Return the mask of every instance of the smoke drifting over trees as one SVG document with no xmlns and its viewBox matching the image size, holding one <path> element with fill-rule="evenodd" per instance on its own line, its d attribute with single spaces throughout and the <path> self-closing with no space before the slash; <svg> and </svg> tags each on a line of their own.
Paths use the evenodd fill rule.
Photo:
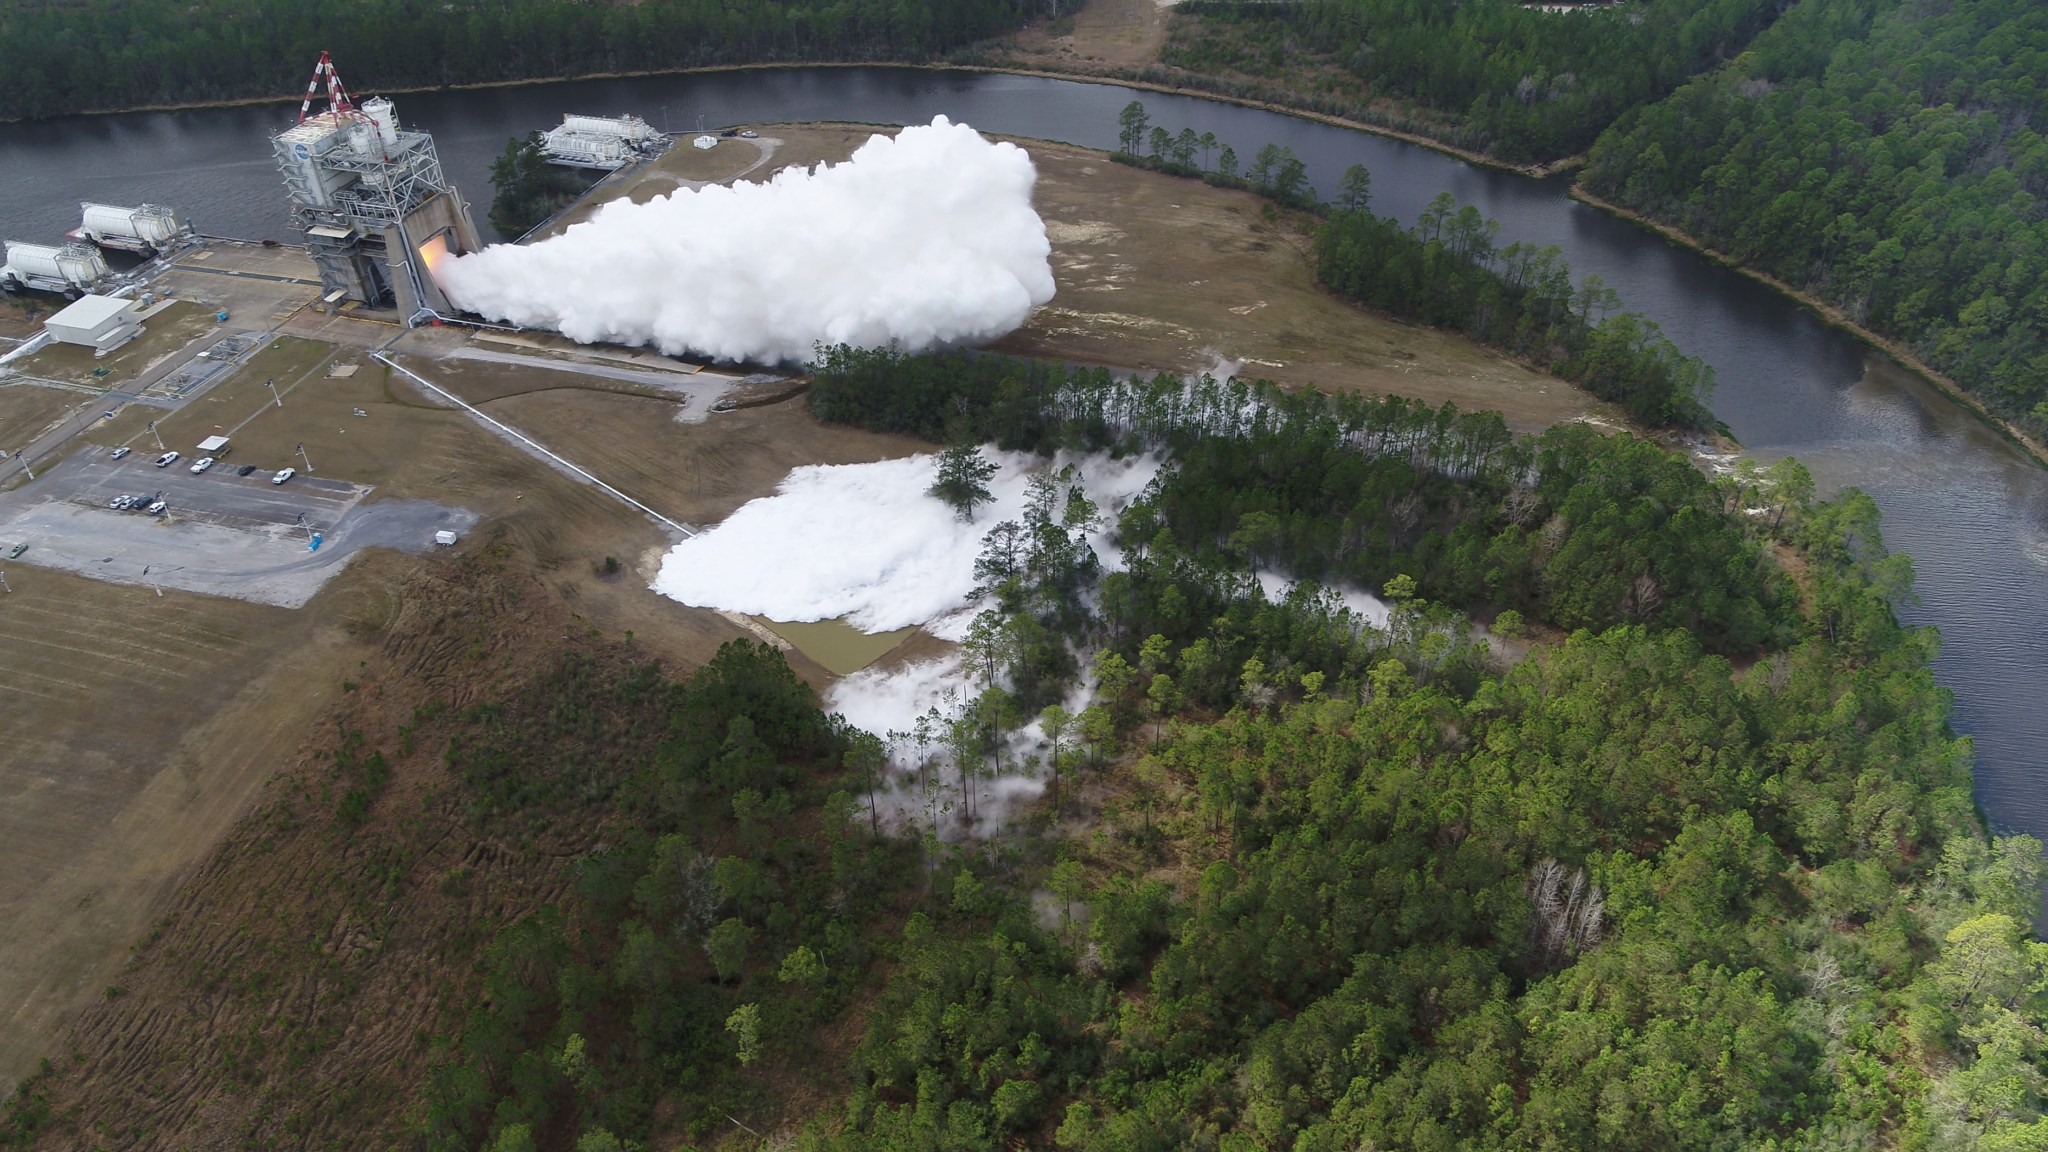
<svg viewBox="0 0 2048 1152">
<path fill-rule="evenodd" d="M 844 164 L 783 171 L 767 183 L 685 189 L 640 205 L 616 200 L 561 235 L 526 247 L 502 245 L 443 264 L 436 274 L 459 305 L 491 318 L 557 330 L 575 340 L 654 345 L 665 352 L 732 361 L 796 362 L 808 358 L 817 344 L 914 349 L 994 338 L 1017 328 L 1054 292 L 1045 227 L 1030 203 L 1036 172 L 1025 151 L 939 117 L 893 138 L 874 136 Z"/>
</svg>

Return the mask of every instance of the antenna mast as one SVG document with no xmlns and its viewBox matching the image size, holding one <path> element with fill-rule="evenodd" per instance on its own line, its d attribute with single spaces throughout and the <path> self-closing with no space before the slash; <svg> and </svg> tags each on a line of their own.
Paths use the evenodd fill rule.
<svg viewBox="0 0 2048 1152">
<path fill-rule="evenodd" d="M 309 117 L 312 104 L 319 92 L 323 76 L 326 80 L 328 111 L 332 113 L 355 113 L 357 109 L 346 92 L 328 52 L 323 50 L 316 65 L 309 83 L 299 116 L 299 123 L 304 123 Z"/>
</svg>

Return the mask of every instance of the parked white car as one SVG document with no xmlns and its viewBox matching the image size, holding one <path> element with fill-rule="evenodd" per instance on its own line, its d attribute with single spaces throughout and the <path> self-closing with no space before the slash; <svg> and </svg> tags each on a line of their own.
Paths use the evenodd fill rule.
<svg viewBox="0 0 2048 1152">
<path fill-rule="evenodd" d="M 163 468 L 177 461 L 181 458 L 181 454 L 176 451 L 168 451 L 156 459 L 154 463 L 156 467 Z"/>
<path fill-rule="evenodd" d="M 280 485 L 291 479 L 296 473 L 295 468 L 288 467 L 275 473 L 269 482 L 275 485 Z"/>
<path fill-rule="evenodd" d="M 119 460 L 130 454 L 132 450 L 128 445 L 115 448 L 110 457 L 115 460 Z"/>
<path fill-rule="evenodd" d="M 209 469 L 216 463 L 216 459 L 212 457 L 205 457 L 195 462 L 190 468 L 190 472 L 194 474 L 200 474 L 205 472 Z"/>
</svg>

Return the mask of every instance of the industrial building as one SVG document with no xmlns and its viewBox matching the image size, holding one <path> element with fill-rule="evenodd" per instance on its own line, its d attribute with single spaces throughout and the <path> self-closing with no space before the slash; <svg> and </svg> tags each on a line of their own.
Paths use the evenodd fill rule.
<svg viewBox="0 0 2048 1152">
<path fill-rule="evenodd" d="M 574 115 L 564 115 L 564 123 L 542 135 L 541 152 L 549 162 L 559 165 L 586 169 L 615 170 L 633 161 L 662 150 L 666 145 L 666 137 L 638 117 L 628 115 L 614 118 Z"/>
<path fill-rule="evenodd" d="M 15 291 L 34 289 L 74 296 L 87 290 L 109 275 L 110 269 L 101 253 L 88 245 L 72 244 L 56 247 L 7 241 L 5 245 L 6 259 L 0 266 L 0 290 Z"/>
<path fill-rule="evenodd" d="M 93 348 L 96 355 L 103 355 L 120 347 L 142 332 L 138 305 L 133 301 L 98 295 L 85 295 L 49 318 L 43 327 L 55 341 Z"/>
<path fill-rule="evenodd" d="M 292 222 L 304 235 L 331 304 L 348 298 L 374 308 L 393 307 L 410 324 L 453 309 L 432 277 L 432 265 L 444 256 L 474 252 L 481 246 L 467 206 L 445 178 L 430 134 L 401 129 L 391 100 L 376 97 L 357 105 L 350 100 L 327 54 L 322 53 L 296 124 L 273 137 L 275 156 L 290 195 Z M 328 110 L 316 115 L 310 110 L 325 78 Z"/>
<path fill-rule="evenodd" d="M 82 202 L 82 226 L 68 235 L 71 240 L 144 255 L 154 255 L 169 247 L 188 231 L 169 208 L 147 204 L 133 208 Z"/>
</svg>

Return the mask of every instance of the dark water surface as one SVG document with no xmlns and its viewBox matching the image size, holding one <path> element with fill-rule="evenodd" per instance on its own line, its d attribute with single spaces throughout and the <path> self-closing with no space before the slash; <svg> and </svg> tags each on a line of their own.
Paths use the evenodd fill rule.
<svg viewBox="0 0 2048 1152">
<path fill-rule="evenodd" d="M 1853 484 L 1871 492 L 1885 511 L 1887 542 L 1915 557 L 1923 603 L 1908 618 L 1940 628 L 1944 643 L 1936 674 L 1956 694 L 1956 726 L 1977 740 L 1977 794 L 1998 828 L 2048 836 L 2048 476 L 1991 431 L 1912 376 L 1768 290 L 1641 230 L 1568 199 L 1566 181 L 1541 182 L 1469 165 L 1415 146 L 1267 112 L 1116 87 L 998 75 L 875 68 L 798 68 L 398 96 L 401 121 L 433 132 L 449 175 L 480 210 L 488 199 L 488 166 L 508 136 L 553 126 L 564 112 L 638 115 L 672 128 L 817 119 L 911 124 L 941 113 L 993 132 L 1114 148 L 1119 110 L 1136 94 L 1160 126 L 1213 132 L 1246 159 L 1268 141 L 1292 147 L 1326 195 L 1347 165 L 1364 162 L 1374 173 L 1375 210 L 1412 220 L 1432 195 L 1447 190 L 1502 223 L 1501 240 L 1559 244 L 1578 275 L 1597 273 L 1687 351 L 1710 360 L 1720 377 L 1713 408 L 1757 458 L 1798 455 L 1826 493 Z M 0 237 L 50 243 L 78 223 L 78 200 L 166 203 L 214 235 L 287 239 L 284 198 L 265 137 L 297 114 L 292 105 L 85 117 L 0 128 Z"/>
</svg>

